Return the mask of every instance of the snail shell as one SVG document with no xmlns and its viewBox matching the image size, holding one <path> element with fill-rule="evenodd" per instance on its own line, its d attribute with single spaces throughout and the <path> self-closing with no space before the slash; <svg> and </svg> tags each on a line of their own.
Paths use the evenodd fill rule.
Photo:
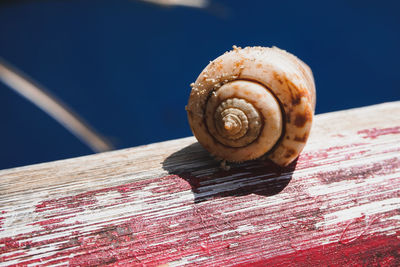
<svg viewBox="0 0 400 267">
<path fill-rule="evenodd" d="M 186 108 L 191 129 L 198 140 L 209 152 L 219 159 L 234 162 L 241 162 L 258 158 L 265 156 L 280 166 L 286 166 L 295 160 L 305 145 L 311 128 L 315 105 L 315 87 L 311 69 L 304 63 L 292 54 L 278 48 L 254 47 L 238 48 L 234 46 L 232 51 L 227 52 L 211 62 L 201 73 L 192 87 L 188 104 Z"/>
</svg>

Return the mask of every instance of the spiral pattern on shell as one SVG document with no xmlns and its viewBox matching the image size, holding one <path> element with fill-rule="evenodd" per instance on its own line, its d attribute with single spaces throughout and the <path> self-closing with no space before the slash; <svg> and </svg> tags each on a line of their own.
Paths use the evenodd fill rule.
<svg viewBox="0 0 400 267">
<path fill-rule="evenodd" d="M 198 140 L 208 151 L 219 159 L 235 162 L 241 162 L 258 158 L 264 155 L 279 165 L 286 166 L 296 159 L 306 143 L 311 127 L 315 104 L 315 87 L 312 73 L 309 67 L 295 56 L 275 47 L 271 48 L 259 47 L 247 47 L 243 49 L 234 47 L 232 51 L 226 53 L 211 62 L 202 72 L 193 85 L 187 108 L 189 123 L 194 134 Z"/>
</svg>

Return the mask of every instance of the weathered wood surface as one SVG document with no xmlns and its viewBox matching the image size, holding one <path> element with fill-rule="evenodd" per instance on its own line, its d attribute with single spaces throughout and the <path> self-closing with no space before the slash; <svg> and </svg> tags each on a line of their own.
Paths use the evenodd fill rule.
<svg viewBox="0 0 400 267">
<path fill-rule="evenodd" d="M 400 101 L 363 108 L 318 115 L 308 144 L 296 163 L 284 169 L 275 168 L 272 164 L 258 161 L 235 165 L 228 171 L 222 171 L 192 137 L 107 153 L 0 171 L 0 265 L 39 265 L 66 264 L 78 266 L 110 264 L 115 265 L 137 265 L 154 266 L 162 264 L 176 265 L 195 264 L 206 266 L 231 265 L 281 265 L 285 266 L 340 265 L 400 266 Z"/>
</svg>

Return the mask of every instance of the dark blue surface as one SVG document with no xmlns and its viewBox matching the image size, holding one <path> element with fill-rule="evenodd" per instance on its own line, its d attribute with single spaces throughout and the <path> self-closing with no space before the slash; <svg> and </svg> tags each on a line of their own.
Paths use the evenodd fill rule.
<svg viewBox="0 0 400 267">
<path fill-rule="evenodd" d="M 164 8 L 139 2 L 106 0 L 102 1 L 30 1 L 0 4 L 0 56 L 41 83 L 70 106 L 102 134 L 110 138 L 118 149 L 191 135 L 184 110 L 190 90 L 189 86 L 208 62 L 231 48 L 233 44 L 240 46 L 277 46 L 293 53 L 310 65 L 313 70 L 317 87 L 317 113 L 326 112 L 368 105 L 400 99 L 399 51 L 400 45 L 400 1 L 362 1 L 356 0 L 316 1 L 214 1 L 225 6 L 230 10 L 223 16 L 216 16 L 217 10 L 200 10 L 184 8 Z M 0 83 L 0 169 L 83 155 L 92 153 L 88 148 L 47 115 Z"/>
</svg>

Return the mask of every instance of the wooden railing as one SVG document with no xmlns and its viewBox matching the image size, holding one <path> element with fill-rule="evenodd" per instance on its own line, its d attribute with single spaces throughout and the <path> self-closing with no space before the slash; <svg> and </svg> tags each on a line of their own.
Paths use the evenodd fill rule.
<svg viewBox="0 0 400 267">
<path fill-rule="evenodd" d="M 231 165 L 230 171 L 224 171 L 192 137 L 88 156 L 0 171 L 0 265 L 40 265 L 65 264 L 82 266 L 107 264 L 155 266 L 165 264 L 172 266 L 190 264 L 209 266 L 233 265 L 272 266 L 353 265 L 400 266 L 400 101 L 368 107 L 317 115 L 309 141 L 297 161 L 282 170 L 269 162 L 257 161 Z"/>
</svg>

